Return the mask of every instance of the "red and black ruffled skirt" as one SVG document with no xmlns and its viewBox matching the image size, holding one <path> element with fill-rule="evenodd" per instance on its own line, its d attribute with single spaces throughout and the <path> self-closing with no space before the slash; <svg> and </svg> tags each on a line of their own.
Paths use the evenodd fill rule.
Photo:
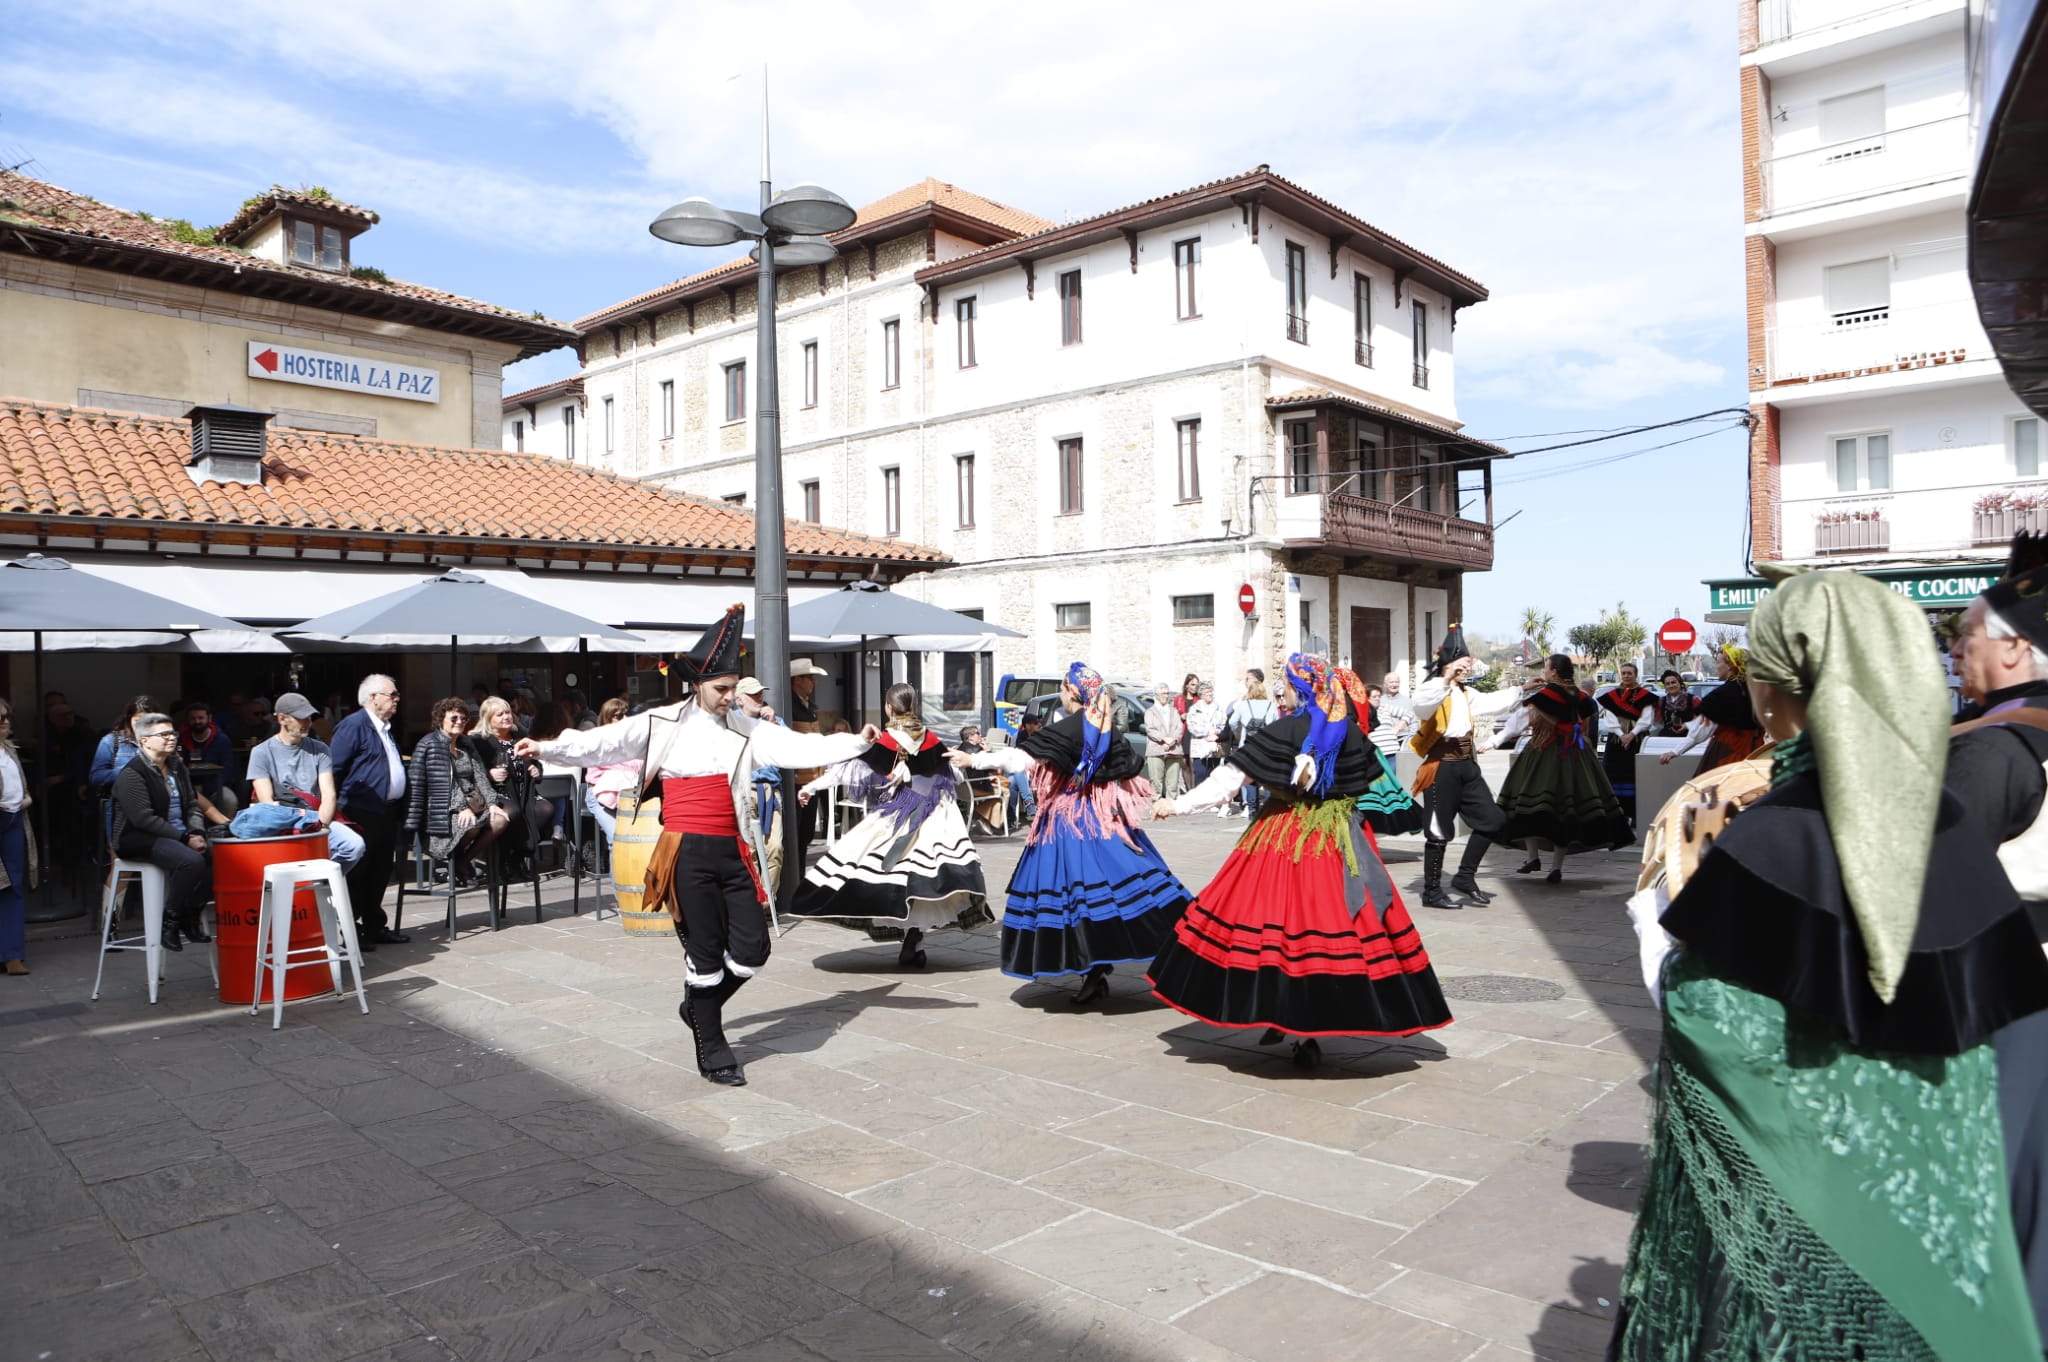
<svg viewBox="0 0 2048 1362">
<path fill-rule="evenodd" d="M 1253 822 L 1209 885 L 1191 903 L 1149 971 L 1148 981 L 1162 1002 L 1197 1019 L 1227 1028 L 1273 1028 L 1296 1036 L 1407 1035 L 1448 1025 L 1453 1019 L 1418 932 L 1380 859 L 1373 834 L 1346 798 L 1306 804 L 1273 799 Z"/>
</svg>

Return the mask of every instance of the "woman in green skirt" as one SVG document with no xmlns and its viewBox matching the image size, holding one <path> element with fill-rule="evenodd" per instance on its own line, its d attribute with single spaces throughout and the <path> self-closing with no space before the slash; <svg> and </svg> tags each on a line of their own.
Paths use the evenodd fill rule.
<svg viewBox="0 0 2048 1362">
<path fill-rule="evenodd" d="M 1613 791 L 1596 751 L 1599 707 L 1576 687 L 1572 659 L 1559 653 L 1545 660 L 1545 685 L 1523 700 L 1532 736 L 1503 782 L 1497 802 L 1507 820 L 1501 839 L 1530 853 L 1517 873 L 1532 873 L 1541 867 L 1540 851 L 1550 849 L 1554 857 L 1546 882 L 1560 884 L 1565 856 L 1574 852 L 1625 847 L 1635 840 L 1629 819 Z"/>
<path fill-rule="evenodd" d="M 1772 790 L 1725 827 L 1659 920 L 1676 944 L 1658 974 L 1664 1023 L 1652 1147 L 1609 1357 L 1630 1362 L 2039 1361 L 2043 1350 L 2024 1284 L 2006 1191 L 1991 1033 L 2048 1006 L 2048 965 L 1990 844 L 1944 791 L 1948 697 L 1923 614 L 1878 582 L 1845 571 L 1789 575 L 1750 618 L 1751 679 L 1759 717 L 1775 740 Z"/>
</svg>

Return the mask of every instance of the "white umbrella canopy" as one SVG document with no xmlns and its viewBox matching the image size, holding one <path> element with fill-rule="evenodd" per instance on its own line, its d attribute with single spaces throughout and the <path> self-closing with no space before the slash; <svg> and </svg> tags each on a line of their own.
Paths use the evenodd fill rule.
<svg viewBox="0 0 2048 1362">
<path fill-rule="evenodd" d="M 810 638 L 925 636 L 975 636 L 1024 637 L 1020 632 L 891 592 L 876 583 L 855 582 L 842 589 L 792 607 L 789 613 L 789 633 Z"/>
</svg>

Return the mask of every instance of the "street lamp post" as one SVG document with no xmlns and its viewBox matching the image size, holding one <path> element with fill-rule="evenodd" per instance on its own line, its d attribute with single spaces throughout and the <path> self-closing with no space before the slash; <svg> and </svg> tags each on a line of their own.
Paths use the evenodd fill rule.
<svg viewBox="0 0 2048 1362">
<path fill-rule="evenodd" d="M 814 185 L 802 185 L 775 195 L 764 162 L 759 214 L 722 209 L 701 198 L 688 198 L 665 211 L 649 225 L 652 235 L 678 244 L 717 247 L 752 239 L 757 266 L 756 437 L 756 598 L 755 671 L 779 696 L 788 688 L 790 655 L 787 569 L 779 422 L 776 320 L 776 271 L 778 264 L 802 266 L 827 263 L 838 255 L 827 235 L 852 225 L 857 212 L 840 197 Z M 791 774 L 783 773 L 783 884 L 785 894 L 801 874 Z"/>
</svg>

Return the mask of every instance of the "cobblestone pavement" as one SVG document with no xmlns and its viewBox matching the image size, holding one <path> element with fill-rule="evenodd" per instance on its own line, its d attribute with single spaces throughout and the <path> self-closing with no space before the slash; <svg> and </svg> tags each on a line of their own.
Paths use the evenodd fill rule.
<svg viewBox="0 0 2048 1362">
<path fill-rule="evenodd" d="M 734 1031 L 752 1086 L 724 1091 L 699 1080 L 677 1014 L 681 960 L 673 939 L 626 939 L 616 921 L 568 915 L 566 886 L 550 886 L 548 917 L 490 934 L 479 910 L 452 946 L 413 922 L 414 942 L 371 955 L 371 1013 L 328 998 L 288 1006 L 281 1032 L 215 1000 L 199 949 L 172 956 L 161 1004 L 147 1005 L 138 956 L 112 957 L 103 1000 L 88 1003 L 94 948 L 78 922 L 38 930 L 31 978 L 0 981 L 0 1358 L 137 1362 L 723 1359 L 733 1362 L 1069 1358 L 1174 1362 L 1598 1358 L 1608 1327 L 1639 1174 L 1654 1027 L 1620 902 L 1632 854 L 1575 859 L 1562 887 L 1512 875 L 1516 853 L 1495 851 L 1486 882 L 1502 892 L 1490 908 L 1416 912 L 1437 969 L 1453 993 L 1487 993 L 1474 975 L 1534 981 L 1529 1001 L 1455 1000 L 1456 1025 L 1400 1044 L 1329 1041 L 1322 1071 L 1166 1011 L 1125 968 L 1104 1011 L 1071 1010 L 1069 989 L 1018 984 L 995 973 L 995 932 L 934 939 L 925 971 L 898 971 L 893 947 L 810 924 L 780 940 L 772 966 L 734 1000 Z M 1199 815 L 1158 827 L 1160 848 L 1192 888 L 1206 881 L 1244 824 Z M 1419 899 L 1419 842 L 1397 839 L 1388 854 L 1411 905 Z M 983 844 L 998 889 L 1017 855 L 1017 839 Z"/>
</svg>

